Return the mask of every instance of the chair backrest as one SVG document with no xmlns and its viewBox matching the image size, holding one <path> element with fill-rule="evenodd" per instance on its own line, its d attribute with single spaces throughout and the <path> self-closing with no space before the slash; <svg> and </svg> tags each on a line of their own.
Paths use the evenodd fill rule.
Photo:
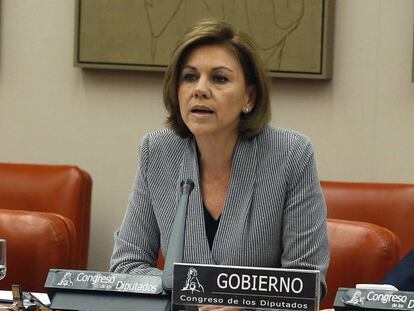
<svg viewBox="0 0 414 311">
<path fill-rule="evenodd" d="M 88 257 L 90 224 L 90 213 L 92 184 L 92 180 L 89 174 L 76 166 L 56 165 L 16 164 L 0 163 L 0 208 L 5 209 L 21 210 L 56 213 L 70 219 L 75 226 L 77 234 L 75 248 L 77 259 L 73 267 L 76 269 L 86 269 Z"/>
<path fill-rule="evenodd" d="M 77 258 L 75 244 L 76 230 L 71 220 L 63 216 L 52 213 L 13 210 L 7 209 L 0 209 L 0 236 L 7 240 L 7 273 L 5 279 L 0 281 L 0 289 L 10 290 L 12 284 L 18 284 L 22 286 L 24 291 L 31 291 L 44 292 L 44 285 L 49 269 L 53 268 L 60 269 L 67 269 L 72 268 Z"/>
<path fill-rule="evenodd" d="M 398 262 L 399 256 L 399 247 L 400 243 L 398 237 L 390 230 L 374 224 L 362 222 L 332 219 L 328 219 L 328 233 L 330 248 L 330 263 L 327 275 L 327 284 L 328 290 L 327 295 L 321 303 L 321 309 L 332 308 L 334 300 L 338 287 L 354 287 L 359 283 L 376 283 Z"/>
<path fill-rule="evenodd" d="M 410 184 L 370 183 L 361 183 L 322 181 L 321 183 L 327 206 L 328 217 L 330 218 L 370 222 L 384 227 L 392 231 L 399 237 L 401 244 L 400 257 L 403 257 L 409 251 L 414 248 L 414 185 Z"/>
</svg>

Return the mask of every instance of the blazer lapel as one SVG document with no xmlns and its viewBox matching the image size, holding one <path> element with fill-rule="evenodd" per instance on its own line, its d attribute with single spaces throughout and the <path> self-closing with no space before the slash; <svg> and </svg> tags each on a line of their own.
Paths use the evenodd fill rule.
<svg viewBox="0 0 414 311">
<path fill-rule="evenodd" d="M 212 251 L 214 262 L 218 264 L 232 264 L 227 261 L 229 257 L 229 252 L 242 242 L 244 230 L 247 224 L 248 215 L 253 194 L 257 168 L 257 144 L 256 139 L 249 140 L 243 139 L 239 139 L 233 158 L 232 169 L 229 187 L 224 208 L 214 242 Z"/>
<path fill-rule="evenodd" d="M 188 147 L 184 153 L 182 164 L 179 176 L 177 193 L 177 203 L 180 195 L 180 184 L 182 180 L 191 179 L 195 182 L 195 186 L 191 194 L 190 193 L 186 222 L 185 238 L 184 257 L 184 262 L 195 263 L 214 264 L 213 256 L 209 247 L 205 227 L 203 206 L 199 181 L 199 170 L 196 146 L 194 138 L 193 140 L 189 140 Z"/>
</svg>

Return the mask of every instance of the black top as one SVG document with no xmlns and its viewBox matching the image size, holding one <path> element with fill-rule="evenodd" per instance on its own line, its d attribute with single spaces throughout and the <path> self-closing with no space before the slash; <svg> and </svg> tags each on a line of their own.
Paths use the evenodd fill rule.
<svg viewBox="0 0 414 311">
<path fill-rule="evenodd" d="M 203 207 L 204 213 L 205 227 L 207 236 L 210 249 L 212 249 L 213 242 L 218 228 L 221 216 L 221 214 L 217 220 L 213 218 L 205 206 L 204 204 Z"/>
<path fill-rule="evenodd" d="M 397 263 L 395 267 L 389 271 L 383 279 L 378 283 L 383 284 L 387 284 L 394 285 L 400 291 L 414 291 L 414 248 L 408 254 L 403 257 L 399 263 Z"/>
</svg>

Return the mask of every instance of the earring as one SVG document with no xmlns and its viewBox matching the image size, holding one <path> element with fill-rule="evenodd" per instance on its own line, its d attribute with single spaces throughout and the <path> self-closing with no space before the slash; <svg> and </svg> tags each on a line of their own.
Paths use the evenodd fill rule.
<svg viewBox="0 0 414 311">
<path fill-rule="evenodd" d="M 243 110 L 244 114 L 248 114 L 250 110 L 249 109 L 246 105 L 244 108 L 243 106 Z"/>
</svg>

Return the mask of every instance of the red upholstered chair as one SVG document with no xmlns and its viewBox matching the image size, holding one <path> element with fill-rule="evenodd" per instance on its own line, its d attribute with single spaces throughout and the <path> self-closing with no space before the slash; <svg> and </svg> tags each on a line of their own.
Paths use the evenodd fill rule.
<svg viewBox="0 0 414 311">
<path fill-rule="evenodd" d="M 342 182 L 322 181 L 321 184 L 327 205 L 328 217 L 338 219 L 350 220 L 368 222 L 382 226 L 392 231 L 397 235 L 401 242 L 400 258 L 407 254 L 410 250 L 414 248 L 414 227 L 413 223 L 414 215 L 414 184 L 368 183 L 360 183 Z"/>
<path fill-rule="evenodd" d="M 338 287 L 354 287 L 359 283 L 376 283 L 395 265 L 399 258 L 399 247 L 400 243 L 398 237 L 391 231 L 383 227 L 370 223 L 332 219 L 328 219 L 328 232 L 330 248 L 330 264 L 327 275 L 327 284 L 328 290 L 327 295 L 321 303 L 321 309 L 332 308 L 334 300 Z"/>
<path fill-rule="evenodd" d="M 76 230 L 72 221 L 65 217 L 57 214 L 40 212 L 0 209 L 0 236 L 7 240 L 7 273 L 6 278 L 0 281 L 0 288 L 10 290 L 12 284 L 20 284 L 24 290 L 43 292 L 47 274 L 50 268 L 72 268 L 75 264 L 76 256 Z"/>
<path fill-rule="evenodd" d="M 48 213 L 57 214 L 53 218 L 57 217 L 69 227 L 71 222 L 75 230 L 74 242 L 71 246 L 70 258 L 62 264 L 62 268 L 87 269 L 89 241 L 92 180 L 89 174 L 76 166 L 58 165 L 12 164 L 0 163 L 0 209 L 7 210 Z M 25 237 L 28 251 L 34 242 L 31 238 Z M 16 236 L 19 236 L 19 226 L 16 225 Z M 13 245 L 12 241 L 7 244 L 10 249 Z M 28 223 L 27 226 L 36 226 Z M 52 268 L 61 268 L 56 265 Z M 10 263 L 12 259 L 8 258 Z"/>
</svg>

